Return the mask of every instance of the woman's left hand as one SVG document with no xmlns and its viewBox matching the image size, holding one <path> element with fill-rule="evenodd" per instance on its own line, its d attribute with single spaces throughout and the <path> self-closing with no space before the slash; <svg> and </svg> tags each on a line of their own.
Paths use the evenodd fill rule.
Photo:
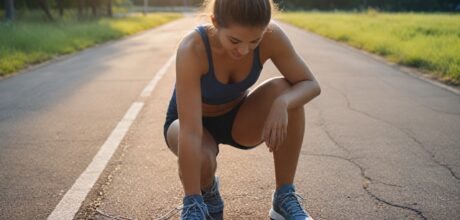
<svg viewBox="0 0 460 220">
<path fill-rule="evenodd" d="M 263 138 L 267 146 L 271 152 L 276 151 L 279 147 L 284 142 L 287 135 L 288 118 L 288 114 L 287 103 L 282 99 L 276 99 L 273 103 L 264 126 L 263 134 Z"/>
</svg>

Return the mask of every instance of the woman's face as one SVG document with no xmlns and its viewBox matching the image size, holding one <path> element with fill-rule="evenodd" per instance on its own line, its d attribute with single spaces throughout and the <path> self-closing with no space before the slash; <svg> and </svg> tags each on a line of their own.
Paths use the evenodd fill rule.
<svg viewBox="0 0 460 220">
<path fill-rule="evenodd" d="M 245 57 L 251 51 L 255 49 L 261 41 L 266 30 L 266 27 L 250 27 L 239 25 L 231 25 L 227 28 L 217 28 L 217 36 L 221 44 L 231 58 L 235 60 L 239 60 Z"/>
</svg>

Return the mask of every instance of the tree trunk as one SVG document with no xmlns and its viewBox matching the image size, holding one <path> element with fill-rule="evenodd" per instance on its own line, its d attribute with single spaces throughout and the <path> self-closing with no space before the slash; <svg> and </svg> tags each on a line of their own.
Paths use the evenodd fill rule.
<svg viewBox="0 0 460 220">
<path fill-rule="evenodd" d="M 84 2 L 86 0 L 77 0 L 78 8 L 78 18 L 83 18 L 83 14 Z"/>
<path fill-rule="evenodd" d="M 144 6 L 143 15 L 145 16 L 147 14 L 148 0 L 144 0 Z"/>
<path fill-rule="evenodd" d="M 110 18 L 111 17 L 113 16 L 112 7 L 112 0 L 107 0 L 107 14 Z"/>
<path fill-rule="evenodd" d="M 65 0 L 56 0 L 56 1 L 58 8 L 60 17 L 62 18 L 64 13 L 63 2 Z"/>
<path fill-rule="evenodd" d="M 98 1 L 96 0 L 91 0 L 91 5 L 92 13 L 93 17 L 96 17 L 97 15 L 97 11 Z"/>
<path fill-rule="evenodd" d="M 39 0 L 38 3 L 39 5 L 45 13 L 47 17 L 50 21 L 53 21 L 54 20 L 50 12 L 48 7 L 47 0 Z"/>
<path fill-rule="evenodd" d="M 5 17 L 6 21 L 13 21 L 14 19 L 14 7 L 13 0 L 4 0 L 5 6 Z"/>
</svg>

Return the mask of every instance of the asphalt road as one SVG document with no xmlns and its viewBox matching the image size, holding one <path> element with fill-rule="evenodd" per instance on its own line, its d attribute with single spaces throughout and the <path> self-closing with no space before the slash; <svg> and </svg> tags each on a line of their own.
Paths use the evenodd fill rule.
<svg viewBox="0 0 460 220">
<path fill-rule="evenodd" d="M 167 69 L 150 96 L 141 98 L 140 94 L 172 55 L 181 36 L 194 28 L 198 20 L 188 17 L 149 31 L 74 54 L 0 81 L 0 219 L 46 219 L 92 160 L 132 103 L 142 101 L 144 105 L 102 174 L 84 201 L 76 218 L 87 219 L 107 219 L 103 214 L 141 219 L 158 218 L 181 204 L 183 194 L 178 176 L 176 158 L 166 147 L 162 133 L 165 112 L 175 80 L 174 65 Z M 299 192 L 304 195 L 306 208 L 315 219 L 456 219 L 460 217 L 460 96 L 444 89 L 406 74 L 399 69 L 359 51 L 281 23 L 297 51 L 307 62 L 320 82 L 323 93 L 305 107 L 307 122 L 304 141 L 295 182 Z M 225 219 L 266 219 L 271 203 L 271 195 L 275 185 L 272 156 L 264 144 L 251 151 L 243 151 L 221 144 L 218 160 L 218 174 L 221 179 L 221 192 L 226 203 Z M 258 83 L 280 74 L 271 63 L 266 63 Z"/>
</svg>

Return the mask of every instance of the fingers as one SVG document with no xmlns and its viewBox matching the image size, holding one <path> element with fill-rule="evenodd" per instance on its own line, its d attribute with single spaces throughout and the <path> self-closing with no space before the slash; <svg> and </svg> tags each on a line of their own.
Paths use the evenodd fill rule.
<svg viewBox="0 0 460 220">
<path fill-rule="evenodd" d="M 273 149 L 274 147 L 274 151 L 278 150 L 280 147 L 284 142 L 285 141 L 287 132 L 285 131 L 286 126 L 283 125 L 285 124 L 280 123 L 276 128 L 276 134 Z"/>
<path fill-rule="evenodd" d="M 287 137 L 287 114 L 283 115 L 282 114 L 277 116 L 280 118 L 274 119 L 272 118 L 271 120 L 267 121 L 263 131 L 263 138 L 270 152 L 272 152 L 278 150 L 279 148 L 284 142 Z"/>
<path fill-rule="evenodd" d="M 278 148 L 280 140 L 280 128 L 278 124 L 275 128 L 274 126 L 274 135 L 272 135 L 273 145 L 272 147 L 275 152 Z"/>
<path fill-rule="evenodd" d="M 273 128 L 275 127 L 269 127 L 266 129 L 265 138 L 265 142 L 268 148 L 269 148 L 269 152 L 273 152 L 275 148 L 276 136 L 276 129 Z"/>
<path fill-rule="evenodd" d="M 270 133 L 269 135 L 270 130 L 267 125 L 264 127 L 263 134 L 263 140 L 265 141 L 266 145 L 269 149 L 270 153 L 271 152 L 270 145 L 270 139 L 269 141 Z"/>
<path fill-rule="evenodd" d="M 273 143 L 272 138 L 273 132 L 270 128 L 269 135 L 267 138 L 268 142 L 267 140 L 267 145 L 269 149 L 269 152 L 273 152 L 274 148 L 273 150 Z"/>
<path fill-rule="evenodd" d="M 272 152 L 277 150 L 279 142 L 279 130 L 278 125 L 274 125 L 271 130 L 270 135 L 270 147 Z"/>
<path fill-rule="evenodd" d="M 287 136 L 287 128 L 283 123 L 279 123 L 279 124 L 265 128 L 263 136 L 266 144 L 269 149 L 270 153 L 271 152 L 278 150 L 279 148 L 284 142 Z"/>
<path fill-rule="evenodd" d="M 284 126 L 283 131 L 283 144 L 284 142 L 287 138 L 288 131 L 287 126 Z"/>
</svg>

